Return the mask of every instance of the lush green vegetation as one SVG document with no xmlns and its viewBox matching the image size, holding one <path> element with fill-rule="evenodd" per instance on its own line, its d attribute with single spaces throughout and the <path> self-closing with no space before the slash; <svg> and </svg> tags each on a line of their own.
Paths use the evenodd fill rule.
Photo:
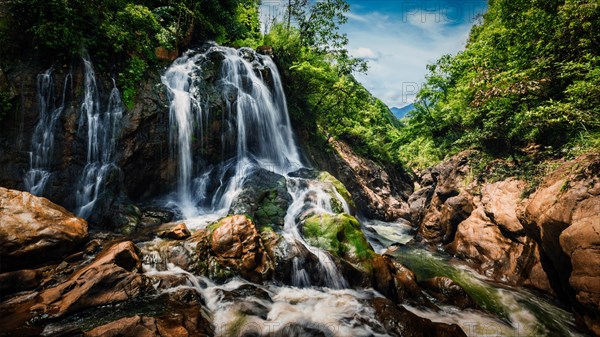
<svg viewBox="0 0 600 337">
<path fill-rule="evenodd" d="M 124 93 L 124 101 L 130 105 L 135 97 L 137 85 L 146 70 L 158 64 L 157 49 L 175 50 L 189 46 L 191 42 L 213 39 L 221 43 L 231 43 L 259 37 L 258 0 L 69 0 L 12 0 L 0 5 L 0 43 L 11 48 L 2 48 L 0 52 L 0 66 L 9 63 L 11 59 L 31 56 L 51 62 L 60 61 L 68 62 L 71 58 L 80 56 L 83 50 L 87 50 L 100 70 L 117 72 L 119 85 Z"/>
<path fill-rule="evenodd" d="M 347 142 L 360 154 L 385 164 L 407 164 L 418 169 L 433 164 L 445 156 L 469 148 L 481 149 L 486 158 L 509 158 L 518 163 L 532 151 L 564 155 L 600 146 L 600 41 L 600 4 L 593 0 L 492 0 L 481 24 L 473 28 L 465 51 L 453 56 L 445 56 L 430 66 L 426 84 L 419 94 L 416 110 L 400 124 L 383 104 L 353 78 L 354 73 L 368 70 L 365 61 L 351 57 L 346 49 L 347 39 L 338 29 L 347 19 L 348 4 L 343 0 L 327 0 L 316 2 L 305 0 L 290 0 L 285 17 L 269 24 L 270 32 L 261 36 L 257 0 L 88 0 L 12 0 L 0 5 L 0 44 L 13 47 L 0 50 L 0 67 L 10 64 L 9 60 L 31 56 L 52 61 L 77 57 L 86 48 L 100 69 L 116 73 L 126 104 L 131 105 L 136 95 L 137 85 L 147 71 L 160 64 L 160 50 L 179 51 L 197 42 L 213 39 L 222 44 L 254 47 L 264 44 L 272 46 L 283 76 L 292 118 L 303 139 L 319 147 L 327 147 L 327 140 L 334 138 Z M 2 110 L 10 108 L 9 101 L 3 98 Z"/>
<path fill-rule="evenodd" d="M 429 165 L 452 153 L 468 148 L 480 149 L 488 156 L 507 158 L 520 162 L 531 156 L 532 151 L 564 155 L 600 146 L 600 2 L 593 0 L 492 0 L 481 24 L 473 28 L 465 51 L 453 56 L 444 56 L 435 64 L 430 66 L 426 84 L 419 94 L 417 108 L 405 122 L 398 145 L 404 161 L 418 167 Z"/>
<path fill-rule="evenodd" d="M 292 119 L 301 131 L 301 136 L 313 143 L 323 142 L 319 147 L 327 147 L 326 140 L 333 137 L 347 142 L 360 154 L 383 163 L 399 164 L 399 155 L 394 144 L 400 136 L 397 120 L 383 103 L 374 97 L 353 77 L 353 73 L 367 71 L 367 65 L 363 60 L 352 58 L 346 49 L 347 37 L 338 31 L 339 25 L 345 23 L 347 19 L 344 15 L 349 9 L 348 4 L 342 0 L 328 0 L 311 4 L 306 1 L 292 1 L 286 19 L 271 25 L 271 30 L 264 38 L 263 43 L 272 46 L 283 75 Z"/>
</svg>

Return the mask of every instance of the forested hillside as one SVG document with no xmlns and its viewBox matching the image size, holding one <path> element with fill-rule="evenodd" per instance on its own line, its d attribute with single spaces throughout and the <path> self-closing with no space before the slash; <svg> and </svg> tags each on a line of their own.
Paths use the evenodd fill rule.
<svg viewBox="0 0 600 337">
<path fill-rule="evenodd" d="M 430 66 L 426 84 L 419 94 L 417 108 L 405 122 L 398 148 L 403 159 L 414 166 L 422 167 L 442 159 L 447 154 L 470 148 L 480 149 L 491 156 L 506 157 L 519 161 L 536 149 L 554 155 L 571 155 L 600 144 L 600 40 L 600 2 L 593 0 L 540 1 L 530 0 L 492 0 L 482 22 L 473 28 L 465 50 L 454 56 L 446 55 Z"/>
</svg>

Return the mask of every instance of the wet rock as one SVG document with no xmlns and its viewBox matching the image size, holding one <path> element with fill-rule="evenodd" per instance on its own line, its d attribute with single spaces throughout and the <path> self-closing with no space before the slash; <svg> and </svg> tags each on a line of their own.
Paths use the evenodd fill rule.
<svg viewBox="0 0 600 337">
<path fill-rule="evenodd" d="M 273 48 L 270 46 L 264 45 L 260 45 L 262 46 L 258 46 L 256 50 L 257 52 L 258 53 L 264 55 L 273 56 Z"/>
<path fill-rule="evenodd" d="M 518 216 L 526 231 L 540 246 L 542 255 L 548 258 L 548 263 L 544 264 L 544 269 L 550 271 L 557 283 L 554 289 L 564 293 L 589 329 L 600 336 L 600 272 L 600 221 L 600 154 L 590 153 L 564 164 L 544 179 L 538 190 L 520 205 Z"/>
<path fill-rule="evenodd" d="M 169 230 L 163 231 L 159 233 L 159 237 L 177 240 L 183 240 L 191 236 L 191 234 L 187 227 L 186 227 L 185 223 L 181 223 Z"/>
<path fill-rule="evenodd" d="M 42 263 L 55 261 L 64 257 L 82 245 L 88 234 L 87 222 L 46 199 L 37 197 L 27 193 L 0 187 L 0 248 L 0 270 L 7 271 L 22 268 L 33 267 Z"/>
<path fill-rule="evenodd" d="M 478 308 L 478 306 L 466 291 L 459 285 L 447 277 L 442 277 L 438 276 L 419 283 L 428 293 L 441 302 L 456 306 L 461 309 L 465 309 L 469 308 L 474 309 Z"/>
<path fill-rule="evenodd" d="M 283 226 L 286 212 L 292 200 L 287 190 L 285 177 L 275 173 L 262 169 L 258 169 L 250 174 L 244 181 L 242 190 L 233 202 L 231 206 L 230 214 L 246 214 L 252 216 L 258 226 Z"/>
<path fill-rule="evenodd" d="M 341 213 L 336 215 L 324 214 L 314 215 L 304 220 L 301 226 L 303 235 L 309 244 L 326 250 L 338 257 L 354 263 L 359 263 L 376 255 L 361 230 L 360 224 L 353 216 Z"/>
<path fill-rule="evenodd" d="M 408 337 L 407 336 L 421 337 L 438 336 L 442 337 L 459 336 L 467 336 L 459 326 L 454 324 L 450 325 L 442 323 L 435 323 L 427 319 L 419 317 L 401 306 L 398 306 L 389 300 L 384 298 L 374 298 L 368 301 L 368 304 L 374 308 L 376 320 L 382 324 L 386 333 L 396 336 Z"/>
<path fill-rule="evenodd" d="M 173 212 L 168 210 L 157 208 L 149 208 L 142 211 L 142 215 L 140 219 L 140 224 L 145 227 L 158 226 L 164 223 L 166 223 L 172 220 L 174 216 Z"/>
<path fill-rule="evenodd" d="M 102 224 L 105 228 L 112 229 L 125 235 L 131 235 L 137 230 L 140 224 L 142 213 L 140 209 L 126 200 L 120 199 L 116 199 L 110 207 L 111 211 L 109 212 L 105 212 L 104 219 L 102 220 Z"/>
<path fill-rule="evenodd" d="M 532 240 L 523 240 L 524 244 L 513 241 L 503 235 L 501 231 L 485 214 L 483 207 L 478 207 L 469 218 L 459 224 L 454 240 L 445 247 L 448 252 L 468 262 L 479 271 L 489 277 L 514 284 L 523 280 L 529 272 L 531 260 L 535 259 L 534 252 L 535 245 Z"/>
<path fill-rule="evenodd" d="M 136 272 L 141 268 L 141 261 L 137 247 L 130 240 L 115 244 L 99 254 L 91 264 L 77 271 L 65 282 L 55 287 L 47 289 L 41 292 L 37 300 L 38 304 L 31 308 L 33 312 L 42 312 L 52 317 L 57 317 L 89 308 L 128 300 L 142 294 L 147 287 L 145 278 Z"/>
<path fill-rule="evenodd" d="M 407 303 L 419 305 L 431 306 L 429 302 L 423 295 L 421 289 L 417 283 L 415 275 L 411 270 L 387 256 L 379 256 L 372 258 L 372 267 L 371 280 L 373 288 L 388 298 L 396 303 Z"/>
<path fill-rule="evenodd" d="M 221 281 L 233 276 L 238 275 L 250 281 L 258 283 L 268 280 L 272 277 L 273 269 L 273 262 L 270 256 L 265 252 L 263 243 L 260 235 L 252 220 L 242 215 L 235 215 L 224 218 L 205 229 L 194 234 L 193 240 L 197 242 L 196 250 L 199 262 L 198 271 L 202 274 Z"/>
<path fill-rule="evenodd" d="M 29 270 L 19 270 L 0 274 L 0 297 L 11 295 L 18 292 L 32 289 L 36 288 L 41 282 L 41 270 Z"/>
<path fill-rule="evenodd" d="M 85 337 L 111 337 L 130 336 L 167 337 L 175 336 L 179 337 L 196 336 L 212 336 L 212 330 L 207 322 L 199 315 L 194 317 L 193 313 L 176 313 L 157 317 L 139 316 L 125 317 L 118 320 L 95 328 L 84 333 Z"/>
</svg>

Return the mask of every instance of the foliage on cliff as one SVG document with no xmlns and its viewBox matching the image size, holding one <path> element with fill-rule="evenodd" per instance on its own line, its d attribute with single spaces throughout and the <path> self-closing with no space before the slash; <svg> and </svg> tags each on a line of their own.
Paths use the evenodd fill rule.
<svg viewBox="0 0 600 337">
<path fill-rule="evenodd" d="M 446 55 L 430 66 L 426 84 L 419 94 L 416 109 L 407 120 L 398 145 L 405 161 L 417 166 L 424 166 L 443 158 L 447 153 L 454 153 L 466 148 L 478 148 L 493 156 L 519 158 L 525 155 L 522 149 L 535 147 L 563 155 L 583 147 L 600 146 L 600 2 L 592 0 L 554 0 L 548 1 L 526 0 L 492 0 L 481 24 L 472 29 L 466 49 L 455 56 Z"/>
<path fill-rule="evenodd" d="M 227 43 L 259 36 L 258 11 L 258 0 L 252 0 L 79 0 L 11 0 L 0 4 L 0 44 L 11 47 L 0 50 L 0 65 L 9 63 L 14 58 L 34 57 L 48 62 L 67 61 L 81 54 L 83 50 L 87 50 L 98 68 L 117 73 L 119 84 L 126 93 L 125 102 L 132 103 L 137 83 L 145 71 L 157 63 L 156 48 L 171 50 L 187 47 L 193 41 L 215 40 L 221 43 Z"/>
<path fill-rule="evenodd" d="M 327 0 L 312 4 L 306 1 L 293 1 L 286 20 L 273 24 L 270 31 L 264 38 L 264 43 L 273 47 L 274 53 L 283 74 L 292 120 L 305 135 L 301 135 L 313 142 L 333 137 L 346 141 L 360 154 L 380 162 L 390 164 L 399 164 L 399 156 L 392 143 L 400 136 L 397 121 L 383 102 L 374 97 L 353 77 L 353 73 L 367 71 L 367 64 L 362 60 L 351 57 L 346 49 L 347 37 L 338 31 L 339 26 L 347 21 L 345 14 L 350 8 L 344 0 Z"/>
</svg>

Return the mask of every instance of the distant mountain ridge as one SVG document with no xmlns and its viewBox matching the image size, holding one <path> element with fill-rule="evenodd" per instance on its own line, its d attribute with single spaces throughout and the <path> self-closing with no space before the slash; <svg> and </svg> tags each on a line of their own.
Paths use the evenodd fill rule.
<svg viewBox="0 0 600 337">
<path fill-rule="evenodd" d="M 394 115 L 396 118 L 400 119 L 406 117 L 407 114 L 415 109 L 414 104 L 412 103 L 402 107 L 394 107 L 390 108 L 390 110 Z"/>
</svg>

